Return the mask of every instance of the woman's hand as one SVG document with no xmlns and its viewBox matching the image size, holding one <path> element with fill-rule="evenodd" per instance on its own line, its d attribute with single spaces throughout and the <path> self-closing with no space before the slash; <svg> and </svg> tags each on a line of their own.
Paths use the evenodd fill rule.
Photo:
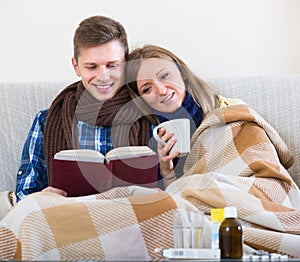
<svg viewBox="0 0 300 262">
<path fill-rule="evenodd" d="M 66 196 L 65 197 L 67 196 L 67 192 L 66 192 L 63 190 L 49 186 L 48 187 L 43 189 L 42 192 L 50 192 L 58 194 L 62 196 Z"/>
<path fill-rule="evenodd" d="M 173 171 L 174 167 L 172 160 L 179 155 L 179 151 L 177 149 L 174 153 L 170 154 L 170 151 L 175 143 L 176 143 L 176 139 L 174 136 L 174 132 L 166 132 L 164 128 L 160 128 L 158 131 L 158 136 L 168 144 L 164 146 L 159 143 L 158 144 L 157 148 L 160 164 L 161 175 L 165 178 L 166 177 L 170 177 L 170 178 L 175 176 L 174 169 Z"/>
</svg>

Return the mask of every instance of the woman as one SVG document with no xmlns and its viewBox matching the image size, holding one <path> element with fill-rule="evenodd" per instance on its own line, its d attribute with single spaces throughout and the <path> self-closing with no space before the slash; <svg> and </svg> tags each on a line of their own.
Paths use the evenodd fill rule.
<svg viewBox="0 0 300 262">
<path fill-rule="evenodd" d="M 200 209 L 207 212 L 208 208 L 230 206 L 234 206 L 238 209 L 239 217 L 244 222 L 244 243 L 255 248 L 259 247 L 269 252 L 276 250 L 289 255 L 295 255 L 296 249 L 289 253 L 285 248 L 278 248 L 267 240 L 272 238 L 283 246 L 291 246 L 293 242 L 300 240 L 299 234 L 300 230 L 298 218 L 292 217 L 291 222 L 292 227 L 286 226 L 282 219 L 288 212 L 290 217 L 294 213 L 299 214 L 299 201 L 300 193 L 299 189 L 290 176 L 287 170 L 293 163 L 293 157 L 286 145 L 275 130 L 258 114 L 239 99 L 227 99 L 214 93 L 212 89 L 203 81 L 193 74 L 183 61 L 169 51 L 157 46 L 147 45 L 131 51 L 126 69 L 127 77 L 127 84 L 133 97 L 137 98 L 138 106 L 146 114 L 152 114 L 153 121 L 159 122 L 175 118 L 188 117 L 192 124 L 191 151 L 184 162 L 184 169 L 178 174 L 183 176 L 175 182 L 177 174 L 172 161 L 178 156 L 178 152 L 169 155 L 170 150 L 176 141 L 172 138 L 173 134 L 160 130 L 159 135 L 167 142 L 165 146 L 158 145 L 158 151 L 160 158 L 161 173 L 164 178 L 164 184 L 168 185 L 166 192 L 179 195 L 194 204 Z M 269 223 L 269 211 L 275 219 Z M 278 226 L 286 229 L 281 231 Z M 262 229 L 257 229 L 258 224 Z"/>
<path fill-rule="evenodd" d="M 189 118 L 191 122 L 191 136 L 202 121 L 204 116 L 212 110 L 220 106 L 221 97 L 216 95 L 210 86 L 204 81 L 194 74 L 184 62 L 173 53 L 161 47 L 152 45 L 147 45 L 143 47 L 134 49 L 129 55 L 126 72 L 128 87 L 132 96 L 145 115 L 151 114 L 150 118 L 155 123 L 163 122 L 167 120 L 178 118 Z M 177 158 L 179 152 L 169 153 L 176 140 L 171 132 L 167 133 L 160 129 L 159 134 L 163 140 L 168 142 L 165 147 L 158 143 L 158 152 L 160 159 L 160 167 L 165 187 L 177 177 L 182 176 L 185 158 Z"/>
</svg>

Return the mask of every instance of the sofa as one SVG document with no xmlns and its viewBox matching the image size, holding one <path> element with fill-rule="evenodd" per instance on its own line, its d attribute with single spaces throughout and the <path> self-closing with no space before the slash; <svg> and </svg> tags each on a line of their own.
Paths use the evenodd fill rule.
<svg viewBox="0 0 300 262">
<path fill-rule="evenodd" d="M 294 163 L 289 171 L 295 182 L 300 186 L 300 105 L 300 74 L 295 75 L 265 76 L 226 77 L 218 78 L 209 78 L 205 79 L 218 93 L 226 97 L 235 97 L 244 100 L 248 105 L 254 109 L 277 130 L 293 154 L 295 159 Z M 56 95 L 66 86 L 71 82 L 64 81 L 55 81 L 53 82 L 23 82 L 0 83 L 0 117 L 2 124 L 0 131 L 1 150 L 0 155 L 0 164 L 1 168 L 0 175 L 1 180 L 0 187 L 0 191 L 14 191 L 16 184 L 16 175 L 19 167 L 22 149 L 24 142 L 26 138 L 32 122 L 37 112 L 41 109 L 48 108 Z"/>
</svg>

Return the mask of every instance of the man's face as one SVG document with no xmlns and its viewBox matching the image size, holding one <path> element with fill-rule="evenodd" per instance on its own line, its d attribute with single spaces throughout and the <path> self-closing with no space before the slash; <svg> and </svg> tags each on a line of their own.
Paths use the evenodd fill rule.
<svg viewBox="0 0 300 262">
<path fill-rule="evenodd" d="M 77 76 L 81 77 L 84 86 L 90 93 L 95 98 L 100 101 L 106 100 L 112 98 L 123 84 L 124 80 L 124 68 L 125 56 L 123 47 L 118 40 L 114 40 L 100 46 L 81 48 L 80 53 L 78 57 L 78 61 L 76 62 L 75 58 L 72 58 L 72 63 Z"/>
</svg>

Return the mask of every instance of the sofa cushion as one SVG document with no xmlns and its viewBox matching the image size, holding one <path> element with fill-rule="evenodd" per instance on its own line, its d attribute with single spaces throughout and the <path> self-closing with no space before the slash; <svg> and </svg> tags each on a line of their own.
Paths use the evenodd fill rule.
<svg viewBox="0 0 300 262">
<path fill-rule="evenodd" d="M 67 82 L 27 82 L 25 83 L 0 83 L 0 119 L 1 123 L 0 136 L 1 145 L 0 160 L 0 176 L 1 180 L 0 187 L 0 191 L 10 190 L 14 192 L 16 183 L 16 176 L 20 163 L 22 149 L 33 120 L 38 111 L 49 107 L 51 102 L 56 95 L 66 86 Z"/>
</svg>

